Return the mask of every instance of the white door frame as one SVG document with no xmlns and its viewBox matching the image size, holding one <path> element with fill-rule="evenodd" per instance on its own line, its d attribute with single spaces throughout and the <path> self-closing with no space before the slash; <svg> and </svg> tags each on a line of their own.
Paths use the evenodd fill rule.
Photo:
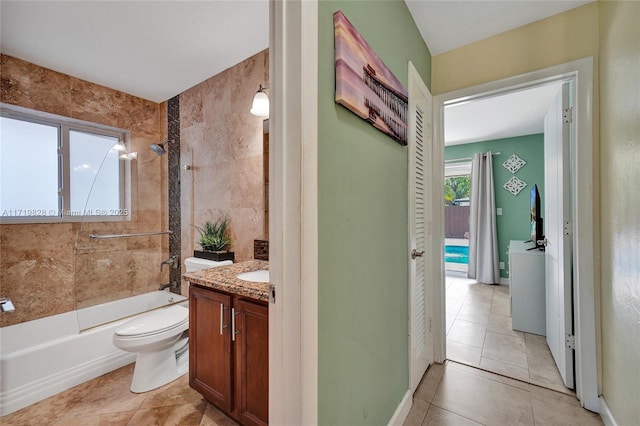
<svg viewBox="0 0 640 426">
<path fill-rule="evenodd" d="M 269 190 L 270 216 L 270 279 L 275 288 L 275 303 L 269 306 L 269 423 L 279 425 L 317 425 L 318 407 L 318 391 L 317 226 L 317 137 L 318 5 L 316 1 L 290 1 L 270 0 L 270 65 L 269 95 L 271 100 L 270 119 L 270 186 Z"/>
<path fill-rule="evenodd" d="M 596 336 L 600 329 L 597 323 L 595 282 L 596 270 L 594 255 L 594 237 L 598 232 L 593 213 L 597 206 L 594 199 L 593 116 L 593 58 L 590 57 L 517 76 L 478 85 L 434 96 L 434 169 L 441 171 L 439 179 L 434 179 L 436 194 L 442 193 L 444 170 L 444 106 L 456 102 L 473 100 L 574 77 L 576 82 L 576 127 L 575 144 L 571 146 L 572 166 L 571 171 L 574 233 L 573 237 L 574 307 L 576 355 L 575 365 L 576 373 L 576 394 L 585 408 L 595 412 L 600 410 Z M 433 311 L 440 333 L 434 333 L 435 361 L 442 362 L 446 357 L 444 266 L 440 263 L 441 284 L 435 290 Z M 434 235 L 441 235 L 444 241 L 444 224 L 441 220 L 434 223 Z M 441 207 L 442 218 L 444 213 Z"/>
</svg>

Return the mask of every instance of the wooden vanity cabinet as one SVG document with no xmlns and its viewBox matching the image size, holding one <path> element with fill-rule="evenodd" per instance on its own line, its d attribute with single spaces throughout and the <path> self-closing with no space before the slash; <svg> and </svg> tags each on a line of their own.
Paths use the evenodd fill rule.
<svg viewBox="0 0 640 426">
<path fill-rule="evenodd" d="M 244 425 L 268 425 L 268 303 L 201 287 L 190 285 L 190 353 L 189 380 L 190 386 L 199 392 L 210 402 Z"/>
</svg>

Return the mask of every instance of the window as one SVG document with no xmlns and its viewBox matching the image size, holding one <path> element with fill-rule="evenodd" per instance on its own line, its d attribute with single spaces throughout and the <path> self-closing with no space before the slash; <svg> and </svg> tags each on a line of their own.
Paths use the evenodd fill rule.
<svg viewBox="0 0 640 426">
<path fill-rule="evenodd" d="M 0 220 L 4 223 L 64 222 L 85 220 L 98 221 L 129 220 L 129 160 L 130 156 L 123 155 L 127 145 L 128 133 L 122 130 L 2 104 L 0 119 Z"/>
</svg>

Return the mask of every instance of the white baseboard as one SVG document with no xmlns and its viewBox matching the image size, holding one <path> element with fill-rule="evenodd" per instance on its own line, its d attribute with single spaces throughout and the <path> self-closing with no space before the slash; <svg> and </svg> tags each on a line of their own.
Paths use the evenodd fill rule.
<svg viewBox="0 0 640 426">
<path fill-rule="evenodd" d="M 502 278 L 501 276 L 499 283 L 501 285 L 505 285 L 509 286 L 509 278 Z"/>
<path fill-rule="evenodd" d="M 407 390 L 405 394 L 390 420 L 388 423 L 389 426 L 402 426 L 409 413 L 411 409 L 413 400 L 411 391 Z"/>
<path fill-rule="evenodd" d="M 599 396 L 600 404 L 600 415 L 603 421 L 606 426 L 618 426 L 618 424 L 615 420 L 603 396 Z"/>
</svg>

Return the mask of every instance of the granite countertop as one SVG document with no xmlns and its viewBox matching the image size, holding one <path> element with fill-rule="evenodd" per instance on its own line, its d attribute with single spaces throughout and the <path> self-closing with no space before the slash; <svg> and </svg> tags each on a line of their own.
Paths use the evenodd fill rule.
<svg viewBox="0 0 640 426">
<path fill-rule="evenodd" d="M 270 284 L 262 282 L 252 282 L 239 279 L 237 275 L 241 273 L 269 269 L 269 262 L 261 260 L 250 260 L 245 262 L 235 263 L 230 265 L 191 272 L 183 274 L 183 277 L 192 284 L 194 284 L 248 297 L 254 299 L 269 302 Z"/>
</svg>

